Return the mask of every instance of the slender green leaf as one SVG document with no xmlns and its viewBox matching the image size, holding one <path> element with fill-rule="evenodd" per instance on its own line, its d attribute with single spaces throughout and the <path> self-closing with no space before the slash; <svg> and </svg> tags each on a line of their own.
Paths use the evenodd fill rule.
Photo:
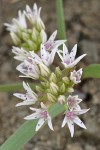
<svg viewBox="0 0 100 150">
<path fill-rule="evenodd" d="M 65 25 L 64 19 L 63 8 L 63 0 L 56 0 L 56 4 L 57 14 L 57 21 L 58 31 L 58 35 L 60 39 L 66 39 Z"/>
<path fill-rule="evenodd" d="M 17 83 L 15 84 L 10 84 L 0 85 L 0 92 L 14 92 L 14 91 L 23 89 L 23 87 L 22 83 Z M 35 86 L 35 82 L 34 84 L 30 83 L 29 83 L 32 88 L 36 87 Z"/>
<path fill-rule="evenodd" d="M 90 65 L 85 68 L 84 67 L 83 74 L 83 78 L 100 78 L 100 64 L 92 64 Z"/>
<path fill-rule="evenodd" d="M 18 129 L 17 130 L 4 144 L 0 147 L 0 150 L 19 150 L 33 137 L 36 133 L 35 129 L 37 122 L 37 120 L 33 120 L 35 121 L 27 121 Z M 65 110 L 64 106 L 63 106 L 59 104 L 55 104 L 52 108 L 50 112 L 50 113 L 52 117 L 53 118 L 57 116 L 59 114 Z"/>
</svg>

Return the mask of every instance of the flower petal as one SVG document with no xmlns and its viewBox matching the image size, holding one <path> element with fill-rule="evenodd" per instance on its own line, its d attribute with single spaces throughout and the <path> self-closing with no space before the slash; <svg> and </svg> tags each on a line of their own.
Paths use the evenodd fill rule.
<svg viewBox="0 0 100 150">
<path fill-rule="evenodd" d="M 91 109 L 82 109 L 80 110 L 74 110 L 74 114 L 76 115 L 80 115 L 85 113 Z"/>
<path fill-rule="evenodd" d="M 57 53 L 62 61 L 63 63 L 63 57 L 58 50 Z"/>
<path fill-rule="evenodd" d="M 42 29 L 40 33 L 41 39 L 42 39 L 42 43 L 45 43 L 47 40 L 47 35 L 43 29 Z"/>
<path fill-rule="evenodd" d="M 43 103 L 42 101 L 41 104 L 41 108 L 45 110 L 47 110 L 47 108 Z"/>
<path fill-rule="evenodd" d="M 70 131 L 71 135 L 72 138 L 74 134 L 74 125 L 73 121 L 69 120 L 68 119 L 67 125 L 68 123 L 68 127 Z"/>
<path fill-rule="evenodd" d="M 36 102 L 32 100 L 27 100 L 25 101 L 24 101 L 20 103 L 16 104 L 16 107 L 26 105 L 32 105 Z"/>
<path fill-rule="evenodd" d="M 70 59 L 70 55 L 69 54 L 68 49 L 64 43 L 63 45 L 63 61 L 65 62 Z"/>
<path fill-rule="evenodd" d="M 51 117 L 49 115 L 48 120 L 48 125 L 51 130 L 55 130 L 53 128 Z"/>
<path fill-rule="evenodd" d="M 80 117 L 75 116 L 74 120 L 72 121 L 75 123 L 79 126 L 85 129 L 86 129 L 86 127 L 83 122 L 78 118 Z"/>
<path fill-rule="evenodd" d="M 45 51 L 45 47 L 42 43 L 41 46 L 41 58 L 46 60 L 48 56 L 48 54 L 46 50 Z"/>
<path fill-rule="evenodd" d="M 40 118 L 38 122 L 36 127 L 36 131 L 37 131 L 41 128 L 45 121 L 45 119 L 44 118 Z"/>
<path fill-rule="evenodd" d="M 66 116 L 65 115 L 63 122 L 62 121 L 62 126 L 61 127 L 63 128 L 67 122 L 68 121 Z"/>
<path fill-rule="evenodd" d="M 70 56 L 72 61 L 74 61 L 77 51 L 77 44 L 75 44 L 75 45 L 71 51 Z"/>
<path fill-rule="evenodd" d="M 27 120 L 37 119 L 40 118 L 40 117 L 37 112 L 35 113 L 34 113 L 30 115 L 25 117 L 24 119 Z"/>
<path fill-rule="evenodd" d="M 50 37 L 47 42 L 53 42 L 57 34 L 57 30 L 55 31 L 54 31 Z"/>
<path fill-rule="evenodd" d="M 21 100 L 26 100 L 26 98 L 25 94 L 16 93 L 12 94 L 18 98 L 23 99 Z"/>
<path fill-rule="evenodd" d="M 55 50 L 54 48 L 49 56 L 49 60 L 48 61 L 50 66 L 52 64 L 57 50 L 57 48 L 55 48 Z"/>
<path fill-rule="evenodd" d="M 67 41 L 65 40 L 57 40 L 55 41 L 54 41 L 52 45 L 52 49 L 56 47 L 58 47 Z"/>
<path fill-rule="evenodd" d="M 80 56 L 72 63 L 71 62 L 71 67 L 74 67 L 82 58 L 86 56 L 86 54 L 84 54 Z"/>
</svg>

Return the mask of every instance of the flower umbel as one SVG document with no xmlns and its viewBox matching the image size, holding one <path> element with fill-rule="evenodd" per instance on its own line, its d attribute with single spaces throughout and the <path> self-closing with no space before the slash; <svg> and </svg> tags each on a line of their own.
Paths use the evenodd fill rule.
<svg viewBox="0 0 100 150">
<path fill-rule="evenodd" d="M 17 70 L 23 74 L 19 77 L 30 78 L 31 82 L 35 80 L 34 92 L 28 83 L 23 82 L 23 86 L 25 90 L 25 94 L 17 93 L 13 95 L 22 100 L 23 101 L 19 103 L 15 106 L 30 105 L 34 105 L 30 108 L 34 113 L 24 118 L 27 120 L 33 120 L 37 118 L 38 122 L 35 130 L 37 131 L 41 128 L 44 123 L 47 123 L 50 129 L 53 130 L 52 121 L 52 116 L 51 111 L 53 106 L 57 104 L 64 108 L 65 116 L 62 125 L 63 128 L 67 122 L 69 129 L 71 133 L 72 138 L 74 134 L 74 123 L 85 129 L 86 129 L 84 123 L 80 120 L 78 116 L 87 112 L 90 109 L 81 109 L 80 105 L 79 105 L 82 100 L 77 95 L 73 95 L 74 89 L 74 85 L 75 85 L 81 82 L 82 68 L 77 71 L 75 69 L 76 64 L 87 54 L 84 54 L 75 59 L 76 54 L 77 50 L 77 43 L 73 48 L 70 53 L 69 53 L 67 48 L 65 44 L 66 40 L 56 40 L 57 30 L 53 32 L 51 36 L 47 40 L 47 34 L 45 31 L 45 26 L 40 16 L 41 10 L 41 6 L 39 9 L 35 3 L 32 9 L 27 4 L 26 10 L 18 12 L 18 18 L 12 20 L 12 24 L 5 23 L 5 25 L 10 32 L 11 37 L 16 47 L 13 45 L 12 52 L 16 55 L 13 57 L 21 62 L 17 67 Z M 54 61 L 56 54 L 57 52 L 62 61 L 61 63 L 65 66 L 62 69 L 61 66 L 58 66 L 58 60 L 54 65 Z M 63 50 L 58 48 L 63 44 Z M 36 107 L 41 106 L 40 108 L 34 108 Z M 56 112 L 56 108 L 54 111 Z"/>
</svg>

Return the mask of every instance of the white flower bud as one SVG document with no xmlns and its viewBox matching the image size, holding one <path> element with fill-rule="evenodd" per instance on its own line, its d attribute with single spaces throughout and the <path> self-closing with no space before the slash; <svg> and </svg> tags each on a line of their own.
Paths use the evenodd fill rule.
<svg viewBox="0 0 100 150">
<path fill-rule="evenodd" d="M 13 41 L 15 45 L 19 45 L 21 42 L 17 35 L 13 32 L 10 33 L 10 34 Z"/>
<path fill-rule="evenodd" d="M 44 91 L 43 87 L 39 86 L 36 86 L 36 90 L 39 92 L 44 92 Z"/>
<path fill-rule="evenodd" d="M 71 93 L 75 91 L 74 90 L 73 88 L 67 88 L 67 92 Z"/>
<path fill-rule="evenodd" d="M 51 84 L 50 82 L 50 89 L 52 94 L 57 94 L 59 89 L 57 85 L 56 84 L 52 82 Z"/>
<path fill-rule="evenodd" d="M 47 40 L 47 36 L 46 32 L 42 29 L 40 33 L 40 36 L 42 40 L 42 43 L 45 43 Z"/>
<path fill-rule="evenodd" d="M 55 84 L 57 81 L 57 77 L 56 76 L 52 71 L 50 78 L 50 82 L 54 82 Z"/>
<path fill-rule="evenodd" d="M 33 28 L 32 33 L 32 38 L 35 42 L 37 40 L 39 33 L 36 29 L 37 28 Z"/>
<path fill-rule="evenodd" d="M 50 93 L 47 93 L 48 100 L 52 102 L 55 102 L 56 101 L 56 97 Z"/>
<path fill-rule="evenodd" d="M 55 72 L 56 75 L 59 79 L 61 77 L 62 73 L 62 72 L 59 67 L 56 67 Z"/>
<path fill-rule="evenodd" d="M 38 49 L 37 48 L 37 46 L 33 41 L 29 40 L 27 42 L 30 48 L 34 50 Z"/>
<path fill-rule="evenodd" d="M 23 31 L 22 36 L 23 40 L 26 41 L 30 39 L 30 38 L 29 34 L 28 34 L 24 32 Z"/>
<path fill-rule="evenodd" d="M 64 95 L 60 95 L 58 98 L 58 102 L 61 104 L 65 103 L 65 96 Z"/>
<path fill-rule="evenodd" d="M 62 79 L 65 84 L 69 84 L 70 81 L 69 81 L 68 77 L 63 77 Z"/>
<path fill-rule="evenodd" d="M 44 23 L 43 22 L 39 16 L 37 19 L 37 26 L 38 30 L 42 31 L 40 30 L 45 29 Z"/>
<path fill-rule="evenodd" d="M 39 64 L 40 69 L 42 77 L 43 76 L 49 76 L 50 75 L 50 71 L 48 67 L 47 66 L 43 64 Z"/>
<path fill-rule="evenodd" d="M 63 93 L 65 92 L 66 88 L 64 82 L 60 87 L 60 92 Z"/>
</svg>

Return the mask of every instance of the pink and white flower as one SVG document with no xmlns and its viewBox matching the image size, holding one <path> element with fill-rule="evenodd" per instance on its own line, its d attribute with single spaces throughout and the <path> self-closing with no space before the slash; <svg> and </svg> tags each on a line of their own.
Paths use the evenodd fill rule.
<svg viewBox="0 0 100 150">
<path fill-rule="evenodd" d="M 15 93 L 14 96 L 17 96 L 15 97 L 19 98 L 23 100 L 24 101 L 19 103 L 15 106 L 29 105 L 31 105 L 35 104 L 38 99 L 38 97 L 36 93 L 31 89 L 28 83 L 27 84 L 24 82 L 23 81 L 23 86 L 26 92 L 26 94 Z"/>
<path fill-rule="evenodd" d="M 55 42 L 55 40 L 57 33 L 57 29 L 56 32 L 55 30 L 47 41 L 47 36 L 44 36 L 45 38 L 40 37 L 43 39 L 42 42 L 45 47 L 45 50 L 47 51 L 51 51 L 56 48 L 54 47 L 58 47 L 57 48 L 65 42 L 67 41 L 65 40 L 56 40 Z"/>
<path fill-rule="evenodd" d="M 79 103 L 83 100 L 79 98 L 78 99 L 78 95 L 73 96 L 69 95 L 67 99 L 67 105 L 69 108 L 69 109 L 73 110 L 71 109 L 77 110 L 81 110 L 80 105 L 79 107 Z"/>
<path fill-rule="evenodd" d="M 53 63 L 54 59 L 57 49 L 58 48 L 53 49 L 52 52 L 50 52 L 46 51 L 46 50 L 43 44 L 41 44 L 40 57 L 36 54 L 34 52 L 30 52 L 30 53 L 32 57 L 35 61 L 37 64 L 46 64 L 44 65 L 49 66 Z"/>
<path fill-rule="evenodd" d="M 75 70 L 72 72 L 71 72 L 70 76 L 70 80 L 75 84 L 77 84 L 81 82 L 81 78 L 83 70 L 82 72 L 82 68 L 77 71 Z"/>
<path fill-rule="evenodd" d="M 59 51 L 57 52 L 62 61 L 62 63 L 65 67 L 66 68 L 73 68 L 82 58 L 86 56 L 86 54 L 84 54 L 80 56 L 75 60 L 75 58 L 77 50 L 77 44 L 74 46 L 70 53 L 69 53 L 67 48 L 65 44 L 63 44 L 63 56 L 61 55 L 62 51 L 61 50 L 57 50 Z"/>
<path fill-rule="evenodd" d="M 15 59 L 20 61 L 24 61 L 25 59 L 29 59 L 28 58 L 30 55 L 31 54 L 22 48 L 17 47 L 13 46 L 12 52 L 17 56 L 14 56 Z"/>
<path fill-rule="evenodd" d="M 40 74 L 40 70 L 38 66 L 34 60 L 35 59 L 29 58 L 28 59 L 23 61 L 20 65 L 18 65 L 16 69 L 22 73 L 23 74 L 25 75 L 20 75 L 20 77 L 25 77 L 34 79 L 38 79 Z"/>
<path fill-rule="evenodd" d="M 24 119 L 29 120 L 39 119 L 37 125 L 36 124 L 36 129 L 34 130 L 38 131 L 47 120 L 48 125 L 51 130 L 53 130 L 52 122 L 51 117 L 48 112 L 48 107 L 46 107 L 41 101 L 41 109 L 31 108 L 33 107 L 29 108 L 33 111 L 36 111 L 34 113 L 24 118 Z"/>
<path fill-rule="evenodd" d="M 86 127 L 83 122 L 82 122 L 78 116 L 79 115 L 86 113 L 86 112 L 90 110 L 88 109 L 83 109 L 79 110 L 73 110 L 67 111 L 66 110 L 65 115 L 62 125 L 63 128 L 67 122 L 67 124 L 71 134 L 71 137 L 73 137 L 74 133 L 74 123 L 81 127 L 82 128 L 86 129 Z"/>
</svg>

